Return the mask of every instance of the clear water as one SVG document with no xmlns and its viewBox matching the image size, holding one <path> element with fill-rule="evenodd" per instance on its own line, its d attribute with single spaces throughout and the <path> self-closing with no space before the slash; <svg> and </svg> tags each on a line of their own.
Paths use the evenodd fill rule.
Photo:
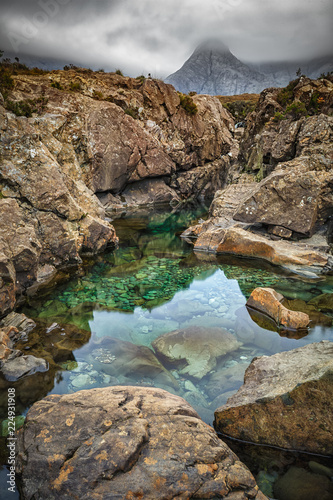
<svg viewBox="0 0 333 500">
<path fill-rule="evenodd" d="M 32 298 L 23 311 L 37 322 L 38 328 L 31 333 L 28 341 L 19 345 L 27 353 L 46 358 L 51 365 L 48 374 L 39 373 L 10 385 L 16 387 L 18 413 L 24 414 L 30 405 L 50 393 L 67 393 L 79 390 L 120 384 L 157 386 L 184 397 L 198 412 L 206 422 L 212 424 L 214 410 L 226 401 L 242 385 L 244 372 L 254 356 L 269 355 L 325 339 L 333 340 L 332 315 L 319 313 L 317 324 L 307 332 L 292 335 L 288 332 L 279 332 L 264 319 L 252 319 L 244 304 L 253 289 L 259 286 L 271 286 L 290 300 L 301 299 L 303 305 L 321 294 L 333 292 L 333 276 L 308 280 L 260 262 L 228 258 L 219 259 L 203 254 L 194 254 L 192 247 L 179 238 L 179 233 L 204 214 L 203 207 L 177 213 L 163 212 L 143 213 L 114 221 L 120 244 L 119 250 L 104 255 L 75 272 L 70 280 Z M 202 338 L 197 338 L 189 348 L 196 351 L 191 360 L 191 370 L 184 369 L 184 362 L 167 362 L 155 352 L 152 343 L 160 336 L 173 331 L 186 329 L 186 335 L 191 336 L 197 327 L 202 328 Z M 206 345 L 211 337 L 214 328 L 224 329 L 237 342 L 227 354 L 219 356 L 219 352 L 207 352 Z M 5 418 L 5 402 L 1 401 L 1 418 Z M 4 390 L 10 384 L 0 381 Z"/>
</svg>

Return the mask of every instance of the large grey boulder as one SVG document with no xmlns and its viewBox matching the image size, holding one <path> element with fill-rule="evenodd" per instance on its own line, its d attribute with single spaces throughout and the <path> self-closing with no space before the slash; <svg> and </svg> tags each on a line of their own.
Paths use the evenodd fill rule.
<svg viewBox="0 0 333 500">
<path fill-rule="evenodd" d="M 245 373 L 244 384 L 235 395 L 228 399 L 227 403 L 216 410 L 214 423 L 216 430 L 228 436 L 257 443 L 327 455 L 333 453 L 333 348 L 333 342 L 323 341 L 285 352 L 279 353 L 269 357 L 263 356 L 254 359 Z"/>
</svg>

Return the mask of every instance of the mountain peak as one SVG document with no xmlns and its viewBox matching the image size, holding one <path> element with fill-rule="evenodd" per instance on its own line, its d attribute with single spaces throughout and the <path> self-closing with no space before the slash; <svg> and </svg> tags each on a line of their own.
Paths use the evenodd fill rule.
<svg viewBox="0 0 333 500">
<path fill-rule="evenodd" d="M 218 39 L 214 38 L 212 38 L 201 43 L 195 50 L 193 54 L 193 55 L 198 53 L 205 52 L 210 51 L 208 52 L 226 53 L 230 53 L 230 51 L 228 47 L 225 43 Z"/>
<path fill-rule="evenodd" d="M 221 40 L 215 39 L 211 39 L 199 45 L 190 57 L 179 70 L 167 77 L 165 81 L 172 84 L 176 89 L 184 93 L 194 91 L 201 94 L 220 95 L 232 95 L 244 93 L 257 93 L 270 84 L 269 79 L 264 75 L 244 64 L 231 53 L 229 49 Z"/>
</svg>

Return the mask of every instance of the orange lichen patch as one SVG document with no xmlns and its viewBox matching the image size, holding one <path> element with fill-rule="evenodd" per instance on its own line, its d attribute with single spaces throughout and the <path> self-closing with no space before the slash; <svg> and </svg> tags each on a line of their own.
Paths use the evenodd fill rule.
<svg viewBox="0 0 333 500">
<path fill-rule="evenodd" d="M 92 445 L 93 441 L 92 439 L 88 439 L 90 440 L 86 440 L 84 443 L 85 445 L 90 446 Z"/>
<path fill-rule="evenodd" d="M 74 413 L 70 415 L 66 420 L 66 425 L 68 426 L 72 426 L 72 425 L 74 421 L 75 415 Z"/>
<path fill-rule="evenodd" d="M 101 462 L 108 459 L 108 456 L 106 450 L 102 450 L 99 455 L 96 455 L 95 459 L 99 461 L 100 462 Z"/>
<path fill-rule="evenodd" d="M 107 420 L 103 422 L 104 425 L 108 427 L 110 427 L 112 425 L 112 421 L 111 420 Z"/>
<path fill-rule="evenodd" d="M 154 489 L 158 489 L 162 488 L 165 484 L 166 483 L 166 479 L 164 478 L 158 477 L 154 482 Z"/>
<path fill-rule="evenodd" d="M 209 473 L 212 474 L 213 472 L 211 464 L 196 464 L 196 468 L 197 468 L 199 474 L 202 475 Z"/>
<path fill-rule="evenodd" d="M 187 481 L 188 479 L 188 475 L 185 473 L 184 474 L 183 472 L 182 477 L 181 479 L 184 481 Z"/>
<path fill-rule="evenodd" d="M 60 461 L 64 461 L 65 460 L 65 456 L 61 454 L 56 454 L 49 456 L 47 459 L 49 463 L 50 464 L 51 464 L 60 460 Z"/>
<path fill-rule="evenodd" d="M 45 429 L 44 429 L 40 432 L 41 433 L 37 435 L 36 438 L 42 438 L 44 439 L 49 432 L 49 430 Z"/>
<path fill-rule="evenodd" d="M 126 500 L 134 500 L 136 499 L 140 500 L 144 498 L 143 493 L 141 492 L 135 492 L 129 491 L 126 496 Z"/>
<path fill-rule="evenodd" d="M 72 472 L 73 472 L 74 468 L 69 464 L 65 464 L 60 473 L 58 477 L 58 478 L 53 481 L 54 488 L 59 490 L 62 484 L 68 479 L 68 475 Z"/>
<path fill-rule="evenodd" d="M 153 465 L 157 463 L 157 460 L 149 457 L 147 457 L 144 459 L 144 463 L 147 465 Z"/>
</svg>

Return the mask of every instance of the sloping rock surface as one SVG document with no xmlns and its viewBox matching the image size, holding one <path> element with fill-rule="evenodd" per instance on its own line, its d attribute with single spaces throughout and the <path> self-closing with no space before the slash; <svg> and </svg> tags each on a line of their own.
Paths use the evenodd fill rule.
<svg viewBox="0 0 333 500">
<path fill-rule="evenodd" d="M 245 373 L 244 384 L 235 395 L 228 399 L 227 403 L 216 410 L 214 426 L 217 431 L 229 436 L 248 441 L 291 449 L 329 455 L 333 454 L 333 445 L 332 441 L 333 425 L 332 417 L 333 411 L 333 342 L 323 341 L 285 352 L 279 353 L 269 357 L 263 356 L 254 359 Z"/>
<path fill-rule="evenodd" d="M 197 414 L 185 400 L 159 389 L 136 387 L 112 387 L 79 392 L 69 395 L 52 395 L 37 403 L 29 410 L 24 428 L 19 431 L 18 448 L 18 469 L 22 478 L 22 499 L 55 500 L 59 498 L 67 500 L 76 496 L 85 500 L 92 499 L 115 500 L 140 498 L 149 500 L 183 498 L 221 498 L 243 500 L 249 498 L 264 500 L 265 496 L 258 491 L 254 478 L 233 452 L 218 438 L 213 429 L 201 421 Z"/>
</svg>

